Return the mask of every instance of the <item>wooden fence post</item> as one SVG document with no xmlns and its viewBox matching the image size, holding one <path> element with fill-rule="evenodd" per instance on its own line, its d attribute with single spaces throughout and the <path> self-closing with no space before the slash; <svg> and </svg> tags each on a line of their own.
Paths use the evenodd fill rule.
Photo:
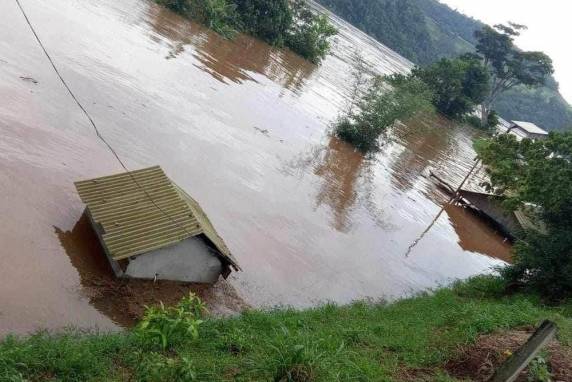
<svg viewBox="0 0 572 382">
<path fill-rule="evenodd" d="M 540 351 L 554 336 L 556 334 L 557 328 L 556 324 L 546 319 L 524 345 L 509 358 L 496 372 L 490 381 L 493 382 L 513 382 L 535 357 Z"/>
</svg>

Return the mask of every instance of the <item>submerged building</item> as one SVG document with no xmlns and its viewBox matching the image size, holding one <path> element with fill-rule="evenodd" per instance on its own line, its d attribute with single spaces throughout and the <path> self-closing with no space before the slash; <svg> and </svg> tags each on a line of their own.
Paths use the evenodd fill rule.
<svg viewBox="0 0 572 382">
<path fill-rule="evenodd" d="M 139 170 L 77 182 L 75 185 L 81 199 L 86 205 L 86 212 L 113 270 L 118 277 L 126 277 L 156 279 L 204 283 L 215 283 L 221 275 L 226 278 L 232 270 L 239 271 L 240 267 L 198 203 L 167 177 L 159 166 Z"/>
<path fill-rule="evenodd" d="M 525 138 L 537 140 L 546 138 L 548 136 L 548 132 L 539 127 L 533 123 L 529 122 L 517 121 L 512 121 L 510 122 L 499 118 L 499 122 L 498 129 L 500 133 L 508 133 L 516 136 L 519 141 Z"/>
</svg>

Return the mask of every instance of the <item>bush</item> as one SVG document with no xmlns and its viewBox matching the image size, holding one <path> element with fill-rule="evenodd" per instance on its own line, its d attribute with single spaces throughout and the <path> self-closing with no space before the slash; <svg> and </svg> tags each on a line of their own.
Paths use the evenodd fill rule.
<svg viewBox="0 0 572 382">
<path fill-rule="evenodd" d="M 157 3 L 185 16 L 189 17 L 205 25 L 216 32 L 228 38 L 233 37 L 237 32 L 238 15 L 236 11 L 236 5 L 228 0 L 156 0 Z"/>
<path fill-rule="evenodd" d="M 551 133 L 546 139 L 534 141 L 527 139 L 518 142 L 513 135 L 502 134 L 488 140 L 482 140 L 475 142 L 475 149 L 486 166 L 490 180 L 489 189 L 498 194 L 504 195 L 507 209 L 515 210 L 524 206 L 532 206 L 524 209 L 535 222 L 536 231 L 528 231 L 514 247 L 514 263 L 501 272 L 508 281 L 524 285 L 539 292 L 549 299 L 559 299 L 572 296 L 572 133 Z"/>
<path fill-rule="evenodd" d="M 328 39 L 337 33 L 336 29 L 331 25 L 327 16 L 314 14 L 304 0 L 160 0 L 155 0 L 160 4 L 176 12 L 201 22 L 221 35 L 230 38 L 240 31 L 247 32 L 272 44 L 280 46 L 285 45 L 303 57 L 317 64 L 328 53 L 330 46 Z"/>
<path fill-rule="evenodd" d="M 349 115 L 341 117 L 335 125 L 334 131 L 336 136 L 352 145 L 362 152 L 369 152 L 379 148 L 379 138 L 397 119 L 404 120 L 419 112 L 431 110 L 431 92 L 425 83 L 416 77 L 400 75 L 391 75 L 393 76 L 379 77 L 375 78 L 369 89 L 364 96 L 358 103 L 356 112 L 350 111 Z"/>
<path fill-rule="evenodd" d="M 206 309 L 200 299 L 191 293 L 188 297 L 182 299 L 176 307 L 165 307 L 162 303 L 157 307 L 147 307 L 143 318 L 135 330 L 136 335 L 141 338 L 144 342 L 153 345 L 158 345 L 164 350 L 177 341 L 181 340 L 196 339 L 198 336 L 198 327 L 202 322 L 200 319 Z"/>
<path fill-rule="evenodd" d="M 234 0 L 237 5 L 237 10 L 241 17 L 242 30 L 246 31 L 272 44 L 281 45 L 284 43 L 284 39 L 293 21 L 293 16 L 291 8 L 287 0 Z"/>
<path fill-rule="evenodd" d="M 461 119 L 470 112 L 479 104 L 483 101 L 489 90 L 489 76 L 487 71 L 480 59 L 476 58 L 472 55 L 466 55 L 453 59 L 448 59 L 444 58 L 429 66 L 424 68 L 414 68 L 412 72 L 414 76 L 418 77 L 430 87 L 433 92 L 433 102 L 436 108 L 447 116 L 457 119 Z"/>
<path fill-rule="evenodd" d="M 555 300 L 572 296 L 572 230 L 553 228 L 548 235 L 532 231 L 526 233 L 525 237 L 516 243 L 514 250 L 514 260 L 513 264 L 501 270 L 503 277 L 511 282 L 523 285 L 548 297 Z"/>
<path fill-rule="evenodd" d="M 498 126 L 500 122 L 499 117 L 496 111 L 492 110 L 491 110 L 488 116 L 487 121 L 487 127 L 493 130 Z"/>
<path fill-rule="evenodd" d="M 314 14 L 309 8 L 304 0 L 294 0 L 292 3 L 294 17 L 294 21 L 288 33 L 286 40 L 286 45 L 295 52 L 315 63 L 319 63 L 326 55 L 330 49 L 329 38 L 337 34 L 337 30 L 331 25 L 327 16 Z"/>
</svg>

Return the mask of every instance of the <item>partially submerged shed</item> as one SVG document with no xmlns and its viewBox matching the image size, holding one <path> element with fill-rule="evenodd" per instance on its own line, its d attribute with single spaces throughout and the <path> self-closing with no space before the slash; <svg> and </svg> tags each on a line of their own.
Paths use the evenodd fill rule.
<svg viewBox="0 0 572 382">
<path fill-rule="evenodd" d="M 502 205 L 503 197 L 496 195 L 465 190 L 459 190 L 459 195 L 464 203 L 462 204 L 467 204 L 475 208 L 494 222 L 503 233 L 512 238 L 515 238 L 522 231 L 522 227 L 514 213 L 514 212 L 506 210 Z"/>
<path fill-rule="evenodd" d="M 99 178 L 76 182 L 75 185 L 81 199 L 86 205 L 86 212 L 113 269 L 118 277 L 150 278 L 191 282 L 211 283 L 216 282 L 221 274 L 226 278 L 232 270 L 240 270 L 236 261 L 198 203 L 168 178 L 159 166 Z"/>
</svg>

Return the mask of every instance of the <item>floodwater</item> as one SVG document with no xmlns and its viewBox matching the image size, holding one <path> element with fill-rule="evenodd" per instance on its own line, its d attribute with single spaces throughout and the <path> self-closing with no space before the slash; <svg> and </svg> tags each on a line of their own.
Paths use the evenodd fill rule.
<svg viewBox="0 0 572 382">
<path fill-rule="evenodd" d="M 205 292 L 214 311 L 236 311 L 245 306 L 265 307 L 277 305 L 309 306 L 327 301 L 346 303 L 356 299 L 392 299 L 486 271 L 508 259 L 509 245 L 489 227 L 463 210 L 449 206 L 419 243 L 408 253 L 408 247 L 425 229 L 447 200 L 425 176 L 430 169 L 445 175 L 450 182 L 458 184 L 474 159 L 471 143 L 476 133 L 436 117 L 419 118 L 392 129 L 380 153 L 367 158 L 329 135 L 329 125 L 348 104 L 354 51 L 358 50 L 377 73 L 405 71 L 412 64 L 341 21 L 336 21 L 341 32 L 334 43 L 333 53 L 318 67 L 289 52 L 278 50 L 245 35 L 231 42 L 146 0 L 21 0 L 40 36 L 64 76 L 108 140 L 131 169 L 160 164 L 169 176 L 201 203 L 244 270 Z M 108 330 L 128 323 L 123 311 L 143 293 L 159 299 L 171 299 L 188 290 L 179 285 L 114 282 L 83 214 L 83 208 L 72 182 L 122 171 L 120 167 L 60 83 L 27 26 L 14 0 L 5 0 L 0 5 L 0 334 L 75 326 Z"/>
</svg>

